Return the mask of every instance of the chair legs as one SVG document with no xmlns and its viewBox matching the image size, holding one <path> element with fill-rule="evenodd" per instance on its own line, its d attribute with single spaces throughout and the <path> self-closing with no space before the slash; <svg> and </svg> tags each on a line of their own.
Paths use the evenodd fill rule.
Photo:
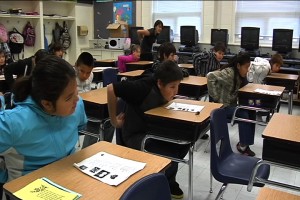
<svg viewBox="0 0 300 200">
<path fill-rule="evenodd" d="M 221 188 L 215 200 L 223 199 L 223 195 L 226 189 L 228 184 L 226 183 L 224 183 Z"/>
<path fill-rule="evenodd" d="M 210 191 L 208 192 L 213 193 L 212 187 L 213 177 L 212 173 L 210 173 Z"/>
</svg>

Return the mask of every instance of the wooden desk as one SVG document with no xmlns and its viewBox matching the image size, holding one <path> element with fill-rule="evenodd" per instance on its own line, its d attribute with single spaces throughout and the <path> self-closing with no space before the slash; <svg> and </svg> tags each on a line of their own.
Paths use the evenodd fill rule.
<svg viewBox="0 0 300 200">
<path fill-rule="evenodd" d="M 207 94 L 207 78 L 205 77 L 195 76 L 191 75 L 188 77 L 184 78 L 181 82 L 179 86 L 178 94 L 184 96 L 192 97 L 196 99 L 198 99 L 205 94 Z"/>
<path fill-rule="evenodd" d="M 135 79 L 139 77 L 145 70 L 133 70 L 135 71 L 131 71 L 120 73 L 119 71 L 118 76 L 119 78 L 117 79 L 121 80 L 123 78 L 121 77 L 126 77 L 126 79 L 134 80 Z"/>
<path fill-rule="evenodd" d="M 115 59 L 105 59 L 103 60 L 98 60 L 94 62 L 94 66 L 97 67 L 116 67 L 116 64 L 117 60 Z"/>
<path fill-rule="evenodd" d="M 126 63 L 126 65 L 127 71 L 140 70 L 144 70 L 152 67 L 153 63 L 153 61 L 137 61 L 139 62 L 134 62 Z"/>
<path fill-rule="evenodd" d="M 147 118 L 147 123 L 151 134 L 157 136 L 161 136 L 165 138 L 169 141 L 174 139 L 176 140 L 185 141 L 190 143 L 189 153 L 189 157 L 188 161 L 178 161 L 189 165 L 188 188 L 188 199 L 191 200 L 193 199 L 193 152 L 194 144 L 197 140 L 201 133 L 204 134 L 203 130 L 209 126 L 209 119 L 211 111 L 215 109 L 224 106 L 221 104 L 208 102 L 204 102 L 192 100 L 180 99 L 176 99 L 168 103 L 176 102 L 190 104 L 205 106 L 198 116 L 197 114 L 190 112 L 169 110 L 164 108 L 169 104 L 146 111 L 145 114 Z"/>
<path fill-rule="evenodd" d="M 300 196 L 299 196 L 285 192 L 269 188 L 265 187 L 263 187 L 260 191 L 256 199 L 257 200 L 300 200 Z"/>
<path fill-rule="evenodd" d="M 263 143 L 263 147 L 262 158 L 265 160 L 292 166 L 296 167 L 300 167 L 300 136 L 299 132 L 300 128 L 300 116 L 297 116 L 279 113 L 275 113 L 268 124 L 263 133 L 262 136 L 264 139 Z"/>
<path fill-rule="evenodd" d="M 293 92 L 295 85 L 296 81 L 297 81 L 299 76 L 298 75 L 290 74 L 276 73 L 272 73 L 266 77 L 266 84 L 271 85 L 283 86 L 289 92 L 288 107 L 288 113 L 291 114 L 292 114 L 293 100 Z"/>
<path fill-rule="evenodd" d="M 88 92 L 80 93 L 79 96 L 81 96 L 84 102 L 85 110 L 87 115 L 98 119 L 103 119 L 108 118 L 107 98 L 107 89 L 105 86 L 104 88 L 100 88 L 95 90 L 92 90 Z"/>
<path fill-rule="evenodd" d="M 4 185 L 4 192 L 11 197 L 13 197 L 12 193 L 13 193 L 35 180 L 42 177 L 46 177 L 58 184 L 84 195 L 79 199 L 86 200 L 98 199 L 113 200 L 119 199 L 128 187 L 141 178 L 153 173 L 164 171 L 170 163 L 170 160 L 143 152 L 121 146 L 106 142 L 101 141 L 69 156 L 39 169 L 31 173 L 9 182 Z M 95 179 L 81 172 L 73 166 L 73 163 L 81 161 L 99 152 L 102 151 L 124 158 L 146 163 L 145 168 L 134 174 L 118 186 L 111 186 Z"/>
<path fill-rule="evenodd" d="M 189 63 L 181 63 L 183 64 L 179 64 L 177 65 L 181 68 L 191 69 L 195 69 L 194 68 L 193 64 Z"/>
<path fill-rule="evenodd" d="M 238 90 L 238 97 L 239 105 L 249 106 L 249 101 L 250 99 L 254 101 L 255 102 L 256 100 L 260 100 L 260 105 L 255 105 L 252 107 L 259 107 L 269 109 L 275 109 L 285 88 L 280 86 L 278 86 L 266 85 L 250 83 L 243 87 Z M 257 89 L 262 89 L 272 91 L 278 91 L 281 93 L 275 95 L 265 94 L 254 92 Z"/>
</svg>

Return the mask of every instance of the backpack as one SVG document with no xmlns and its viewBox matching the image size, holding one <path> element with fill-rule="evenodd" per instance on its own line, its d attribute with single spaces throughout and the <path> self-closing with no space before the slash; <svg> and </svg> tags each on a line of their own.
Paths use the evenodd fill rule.
<svg viewBox="0 0 300 200">
<path fill-rule="evenodd" d="M 8 33 L 6 27 L 2 24 L 0 22 L 0 42 L 2 43 L 6 43 L 8 40 Z"/>
<path fill-rule="evenodd" d="M 62 45 L 64 50 L 68 49 L 69 48 L 71 43 L 71 39 L 68 29 L 66 22 L 64 20 L 63 24 L 63 28 L 61 33 L 60 38 L 59 40 Z"/>
<path fill-rule="evenodd" d="M 30 22 L 27 22 L 27 23 L 24 28 L 23 30 L 24 40 L 25 38 L 24 44 L 27 46 L 34 46 L 35 42 L 35 37 L 36 37 L 35 33 L 35 29 L 33 27 Z"/>
<path fill-rule="evenodd" d="M 22 34 L 15 28 L 14 27 L 12 31 L 9 31 L 9 47 L 12 55 L 13 54 L 19 54 L 23 51 L 24 53 L 24 38 L 23 34 Z M 24 57 L 24 54 L 23 55 Z"/>
<path fill-rule="evenodd" d="M 52 31 L 52 40 L 49 46 L 48 45 L 49 52 L 52 52 L 53 50 L 53 46 L 54 48 L 55 44 L 60 43 L 60 38 L 61 34 L 63 31 L 63 27 L 60 26 L 58 22 L 55 23 L 55 27 Z"/>
</svg>

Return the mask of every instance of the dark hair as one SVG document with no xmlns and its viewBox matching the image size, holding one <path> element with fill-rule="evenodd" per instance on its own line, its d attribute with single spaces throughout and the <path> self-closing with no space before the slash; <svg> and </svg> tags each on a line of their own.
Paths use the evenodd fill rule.
<svg viewBox="0 0 300 200">
<path fill-rule="evenodd" d="M 164 86 L 165 85 L 171 82 L 181 80 L 183 79 L 183 75 L 181 70 L 175 62 L 170 60 L 163 61 L 154 73 L 154 76 L 156 80 L 161 80 Z"/>
<path fill-rule="evenodd" d="M 35 63 L 38 63 L 40 60 L 49 55 L 48 51 L 44 49 L 39 49 L 34 55 L 35 59 Z"/>
<path fill-rule="evenodd" d="M 0 54 L 4 54 L 5 55 L 7 53 L 3 50 L 5 49 L 0 49 Z"/>
<path fill-rule="evenodd" d="M 163 22 L 160 20 L 156 20 L 154 24 L 154 28 L 159 25 L 161 25 L 163 28 Z"/>
<path fill-rule="evenodd" d="M 54 43 L 54 44 L 51 48 L 51 53 L 53 54 L 58 51 L 64 51 L 62 44 L 58 42 Z"/>
<path fill-rule="evenodd" d="M 216 52 L 221 51 L 225 53 L 226 49 L 226 48 L 223 42 L 217 42 L 213 48 L 214 51 Z"/>
<path fill-rule="evenodd" d="M 57 100 L 69 83 L 73 78 L 75 81 L 75 71 L 69 63 L 63 59 L 53 55 L 49 55 L 38 62 L 31 75 L 23 77 L 17 80 L 13 87 L 14 99 L 15 102 L 19 102 L 23 101 L 30 95 L 37 104 L 42 107 L 41 101 L 44 100 L 50 101 L 55 106 Z"/>
<path fill-rule="evenodd" d="M 94 67 L 94 59 L 92 55 L 88 52 L 82 52 L 79 56 L 75 64 L 77 66 L 81 65 L 85 65 L 92 68 Z"/>
<path fill-rule="evenodd" d="M 130 50 L 131 54 L 139 49 L 141 49 L 141 46 L 137 44 L 132 44 Z"/>
<path fill-rule="evenodd" d="M 162 61 L 164 60 L 164 55 L 166 55 L 166 57 L 169 57 L 171 53 L 176 54 L 176 50 L 175 46 L 171 43 L 170 42 L 166 42 L 162 44 L 159 47 L 159 60 Z"/>
<path fill-rule="evenodd" d="M 269 62 L 272 68 L 272 65 L 277 63 L 278 64 L 281 66 L 283 65 L 283 57 L 279 54 L 277 53 L 273 55 L 272 56 Z"/>
<path fill-rule="evenodd" d="M 241 78 L 238 71 L 238 64 L 241 65 L 245 65 L 243 64 L 249 63 L 251 62 L 250 55 L 248 53 L 244 52 L 240 52 L 240 53 L 236 55 L 230 59 L 228 64 L 221 69 L 230 68 L 228 67 L 233 68 L 234 72 L 234 84 L 232 90 L 232 92 L 236 90 L 236 88 L 237 78 Z"/>
</svg>

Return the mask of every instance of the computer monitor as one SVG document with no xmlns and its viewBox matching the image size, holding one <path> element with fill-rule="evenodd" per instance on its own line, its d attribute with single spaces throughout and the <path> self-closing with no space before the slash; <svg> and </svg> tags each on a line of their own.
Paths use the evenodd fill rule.
<svg viewBox="0 0 300 200">
<path fill-rule="evenodd" d="M 258 48 L 259 50 L 259 40 L 260 28 L 256 27 L 241 27 L 241 45 L 240 43 L 241 48 L 245 49 L 245 51 L 252 51 L 252 52 L 257 50 Z"/>
<path fill-rule="evenodd" d="M 165 42 L 171 42 L 172 44 L 173 40 L 173 31 L 170 26 L 163 26 L 162 32 L 158 35 L 157 39 L 157 43 L 159 44 L 163 44 Z"/>
<path fill-rule="evenodd" d="M 211 45 L 214 47 L 217 42 L 221 42 L 224 43 L 225 47 L 227 47 L 228 43 L 228 29 L 211 29 Z"/>
<path fill-rule="evenodd" d="M 286 54 L 292 51 L 293 32 L 293 29 L 273 29 L 273 33 L 272 48 L 273 51 L 276 51 L 281 54 Z"/>
<path fill-rule="evenodd" d="M 196 30 L 196 26 L 180 26 L 180 44 L 184 45 L 188 47 L 196 46 L 198 42 L 198 31 Z"/>
<path fill-rule="evenodd" d="M 131 38 L 131 44 L 140 44 L 139 38 L 137 32 L 137 30 L 143 30 L 144 28 L 145 27 L 140 27 L 136 26 L 134 27 L 130 27 L 129 30 L 129 38 Z"/>
</svg>

